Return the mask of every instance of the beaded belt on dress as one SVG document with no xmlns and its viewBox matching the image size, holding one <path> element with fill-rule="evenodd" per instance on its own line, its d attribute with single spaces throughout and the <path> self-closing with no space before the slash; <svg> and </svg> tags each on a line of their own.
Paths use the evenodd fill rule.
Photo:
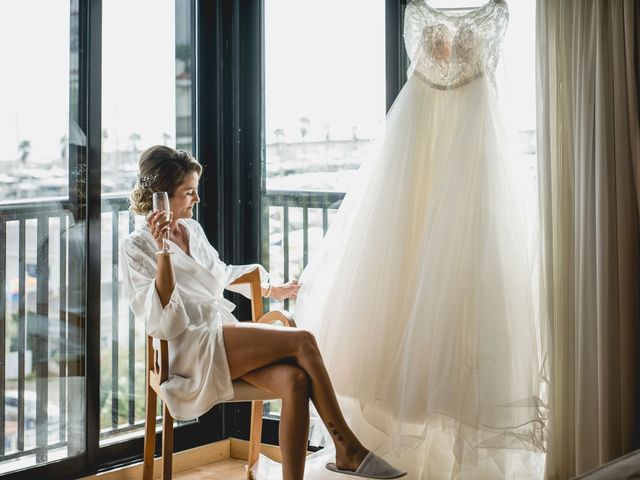
<svg viewBox="0 0 640 480">
<path fill-rule="evenodd" d="M 483 75 L 484 73 L 482 70 L 473 76 L 460 82 L 450 85 L 444 85 L 435 83 L 430 80 L 423 74 L 417 70 L 414 70 L 413 74 L 433 88 L 441 90 L 449 90 L 458 88 L 470 83 Z"/>
</svg>

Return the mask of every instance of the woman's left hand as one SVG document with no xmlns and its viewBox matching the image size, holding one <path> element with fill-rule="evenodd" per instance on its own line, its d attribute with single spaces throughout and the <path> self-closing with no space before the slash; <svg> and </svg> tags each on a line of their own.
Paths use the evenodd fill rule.
<svg viewBox="0 0 640 480">
<path fill-rule="evenodd" d="M 284 300 L 290 298 L 294 298 L 297 296 L 299 288 L 301 287 L 297 280 L 293 280 L 281 285 L 271 285 L 271 291 L 269 297 L 279 301 Z"/>
</svg>

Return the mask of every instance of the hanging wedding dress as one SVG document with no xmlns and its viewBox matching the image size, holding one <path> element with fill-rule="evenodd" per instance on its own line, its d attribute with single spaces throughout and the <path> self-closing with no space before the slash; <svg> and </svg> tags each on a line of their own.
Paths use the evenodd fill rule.
<svg viewBox="0 0 640 480">
<path fill-rule="evenodd" d="M 544 359 L 534 285 L 535 272 L 522 202 L 518 157 L 511 152 L 499 110 L 494 76 L 508 19 L 507 4 L 496 0 L 466 14 L 450 14 L 433 8 L 424 0 L 412 0 L 406 8 L 404 37 L 411 64 L 408 80 L 388 114 L 375 157 L 360 169 L 358 185 L 348 192 L 320 248 L 301 278 L 302 288 L 295 306 L 297 324 L 314 332 L 346 415 L 364 444 L 409 473 L 409 479 L 472 478 L 536 478 L 541 477 L 546 426 Z M 305 479 L 339 477 L 308 466 Z"/>
</svg>

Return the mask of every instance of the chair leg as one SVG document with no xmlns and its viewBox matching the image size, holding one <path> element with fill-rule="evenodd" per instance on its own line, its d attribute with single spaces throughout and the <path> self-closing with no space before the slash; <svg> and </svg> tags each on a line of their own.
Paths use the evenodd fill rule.
<svg viewBox="0 0 640 480">
<path fill-rule="evenodd" d="M 166 405 L 163 405 L 163 412 L 162 452 L 163 460 L 163 480 L 170 480 L 172 475 L 172 464 L 173 442 L 173 419 Z"/>
<path fill-rule="evenodd" d="M 156 432 L 156 418 L 157 396 L 156 392 L 152 388 L 147 388 L 146 405 L 146 418 L 145 423 L 144 446 L 143 476 L 143 480 L 153 480 L 154 459 Z"/>
<path fill-rule="evenodd" d="M 263 405 L 263 401 L 253 401 L 252 404 L 250 428 L 249 448 L 248 457 L 247 479 L 252 480 L 251 469 L 257 462 L 259 458 L 260 450 L 262 427 Z"/>
</svg>

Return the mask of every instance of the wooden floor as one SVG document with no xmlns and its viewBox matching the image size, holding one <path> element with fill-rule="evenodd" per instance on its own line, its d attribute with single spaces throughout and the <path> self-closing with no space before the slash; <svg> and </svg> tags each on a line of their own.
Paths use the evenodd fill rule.
<svg viewBox="0 0 640 480">
<path fill-rule="evenodd" d="M 173 455 L 173 472 L 172 479 L 177 480 L 198 480 L 202 479 L 219 480 L 246 480 L 246 467 L 249 445 L 249 441 L 232 438 L 223 440 L 182 451 Z M 79 480 L 139 480 L 142 476 L 142 461 L 132 465 L 116 468 L 86 477 Z M 277 446 L 261 444 L 261 453 L 277 462 L 282 462 L 280 450 Z M 154 480 L 160 480 L 162 472 L 161 459 L 156 457 L 154 468 Z"/>
<path fill-rule="evenodd" d="M 245 460 L 232 459 L 230 458 L 206 465 L 173 474 L 173 479 L 178 480 L 246 480 Z"/>
</svg>

